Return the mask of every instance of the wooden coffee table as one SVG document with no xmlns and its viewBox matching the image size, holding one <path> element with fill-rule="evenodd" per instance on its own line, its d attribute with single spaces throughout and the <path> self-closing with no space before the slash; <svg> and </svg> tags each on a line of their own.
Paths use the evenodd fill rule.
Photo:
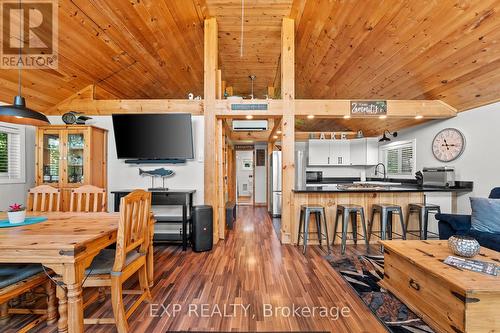
<svg viewBox="0 0 500 333">
<path fill-rule="evenodd" d="M 429 325 L 439 332 L 500 332 L 500 276 L 492 276 L 460 269 L 444 264 L 443 260 L 449 255 L 453 255 L 448 248 L 447 241 L 415 240 L 381 241 L 384 246 L 384 279 L 380 281 L 380 285 L 395 295 L 417 314 Z M 500 265 L 500 253 L 482 247 L 480 254 L 472 259 L 487 261 Z"/>
</svg>

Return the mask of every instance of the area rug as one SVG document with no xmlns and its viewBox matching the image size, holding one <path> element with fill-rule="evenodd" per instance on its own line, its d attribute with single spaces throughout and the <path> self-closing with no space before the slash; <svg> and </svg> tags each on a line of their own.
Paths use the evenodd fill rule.
<svg viewBox="0 0 500 333">
<path fill-rule="evenodd" d="M 384 260 L 383 256 L 368 255 L 360 255 L 349 258 L 335 259 L 331 257 L 326 258 L 334 269 L 345 279 L 369 308 L 385 325 L 390 332 L 399 333 L 425 333 L 434 332 L 429 326 L 396 297 L 386 290 L 381 288 L 377 282 L 383 279 L 384 271 Z"/>
</svg>

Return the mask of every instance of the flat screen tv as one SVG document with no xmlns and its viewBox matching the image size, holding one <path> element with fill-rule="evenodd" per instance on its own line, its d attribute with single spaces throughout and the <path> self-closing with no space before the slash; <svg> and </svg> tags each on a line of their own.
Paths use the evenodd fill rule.
<svg viewBox="0 0 500 333">
<path fill-rule="evenodd" d="M 176 114 L 115 114 L 112 116 L 117 155 L 119 159 L 156 160 L 161 160 L 182 161 L 194 158 L 192 126 L 191 114 L 178 113 Z"/>
</svg>

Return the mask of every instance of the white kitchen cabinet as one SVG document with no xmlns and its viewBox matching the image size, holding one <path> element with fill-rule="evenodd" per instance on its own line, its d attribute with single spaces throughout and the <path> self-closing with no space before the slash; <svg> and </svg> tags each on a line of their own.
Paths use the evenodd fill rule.
<svg viewBox="0 0 500 333">
<path fill-rule="evenodd" d="M 337 165 L 341 166 L 346 165 L 351 165 L 350 160 L 350 140 L 331 140 L 330 153 L 330 165 Z"/>
<path fill-rule="evenodd" d="M 350 140 L 350 165 L 362 166 L 367 165 L 376 165 L 378 162 L 378 138 L 360 138 Z"/>
<path fill-rule="evenodd" d="M 350 165 L 350 146 L 348 140 L 343 140 L 311 139 L 309 142 L 309 154 L 308 165 L 315 166 L 325 166 Z"/>
<path fill-rule="evenodd" d="M 325 166 L 330 165 L 330 140 L 326 140 L 310 139 L 309 144 L 308 164 L 314 166 Z"/>
</svg>

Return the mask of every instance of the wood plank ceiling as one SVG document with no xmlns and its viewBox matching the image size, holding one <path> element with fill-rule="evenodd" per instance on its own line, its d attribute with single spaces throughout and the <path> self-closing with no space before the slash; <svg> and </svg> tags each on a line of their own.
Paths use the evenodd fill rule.
<svg viewBox="0 0 500 333">
<path fill-rule="evenodd" d="M 220 64 L 223 74 L 223 78 L 229 86 L 233 86 L 234 94 L 241 95 L 247 99 L 251 92 L 251 81 L 248 75 L 255 75 L 254 88 L 254 98 L 265 98 L 268 86 L 274 86 L 277 79 L 280 59 L 281 45 L 281 30 L 282 18 L 289 15 L 293 0 L 244 0 L 243 27 L 243 57 L 240 52 L 241 34 L 242 0 L 206 0 L 209 16 L 216 16 L 219 27 L 219 50 Z"/>
<path fill-rule="evenodd" d="M 296 19 L 296 84 L 297 98 L 320 98 L 441 99 L 461 111 L 500 100 L 500 0 L 349 0 L 246 0 L 244 57 L 239 57 L 241 0 L 60 0 L 59 5 L 59 68 L 55 70 L 27 70 L 23 72 L 24 94 L 30 107 L 43 111 L 89 84 L 97 84 L 97 98 L 184 98 L 189 91 L 201 96 L 203 89 L 203 18 L 216 15 L 219 23 L 220 66 L 228 86 L 233 86 L 236 94 L 250 95 L 249 75 L 256 74 L 255 97 L 263 97 L 267 86 L 277 84 L 280 43 L 280 24 L 282 16 L 290 16 Z M 16 71 L 0 69 L 0 100 L 10 103 L 18 88 Z"/>
</svg>

